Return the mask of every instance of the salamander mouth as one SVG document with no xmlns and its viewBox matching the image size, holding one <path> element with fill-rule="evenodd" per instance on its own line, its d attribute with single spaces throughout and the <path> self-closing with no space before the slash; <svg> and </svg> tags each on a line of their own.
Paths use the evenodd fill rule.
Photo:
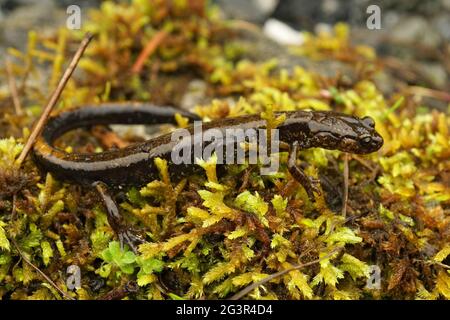
<svg viewBox="0 0 450 320">
<path fill-rule="evenodd" d="M 384 141 L 382 137 L 378 134 L 372 136 L 370 144 L 370 152 L 373 152 L 379 150 L 383 145 Z"/>
<path fill-rule="evenodd" d="M 374 152 L 380 149 L 383 144 L 383 139 L 380 135 L 376 134 L 377 135 L 370 135 L 359 137 L 356 139 L 349 137 L 343 137 L 339 143 L 339 149 L 344 152 L 360 154 L 366 154 Z"/>
<path fill-rule="evenodd" d="M 342 151 L 350 153 L 354 153 L 360 149 L 358 141 L 352 138 L 349 137 L 345 137 L 341 139 L 339 143 L 339 149 Z"/>
</svg>

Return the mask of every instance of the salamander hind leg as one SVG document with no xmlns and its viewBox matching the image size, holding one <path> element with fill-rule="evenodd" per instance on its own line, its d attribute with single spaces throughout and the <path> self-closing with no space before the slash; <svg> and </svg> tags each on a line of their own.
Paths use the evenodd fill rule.
<svg viewBox="0 0 450 320">
<path fill-rule="evenodd" d="M 121 245 L 122 251 L 125 242 L 136 254 L 137 252 L 137 246 L 145 242 L 145 240 L 127 225 L 124 220 L 120 213 L 117 205 L 109 193 L 106 185 L 102 182 L 94 182 L 92 185 L 94 186 L 102 198 L 104 204 L 106 208 L 108 221 L 111 227 L 117 235 Z"/>
<path fill-rule="evenodd" d="M 312 178 L 306 175 L 306 173 L 296 164 L 298 147 L 298 143 L 296 140 L 291 146 L 289 151 L 288 168 L 290 173 L 304 188 L 311 202 L 315 202 L 314 192 L 319 195 L 321 194 L 319 186 L 320 180 Z"/>
</svg>

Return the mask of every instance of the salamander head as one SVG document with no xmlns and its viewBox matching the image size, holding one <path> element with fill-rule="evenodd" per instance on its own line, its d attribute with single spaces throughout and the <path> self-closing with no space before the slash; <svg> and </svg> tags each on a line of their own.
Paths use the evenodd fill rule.
<svg viewBox="0 0 450 320">
<path fill-rule="evenodd" d="M 375 123 L 373 119 L 369 117 L 359 118 L 342 114 L 328 113 L 324 113 L 319 115 L 309 123 L 311 138 L 313 147 L 319 147 L 329 149 L 337 149 L 349 153 L 366 154 L 379 150 L 383 144 L 383 139 L 375 129 Z"/>
</svg>

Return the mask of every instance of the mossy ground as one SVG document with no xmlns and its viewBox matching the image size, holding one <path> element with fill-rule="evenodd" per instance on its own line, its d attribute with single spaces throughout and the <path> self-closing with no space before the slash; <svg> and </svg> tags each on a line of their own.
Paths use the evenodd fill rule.
<svg viewBox="0 0 450 320">
<path fill-rule="evenodd" d="M 80 32 L 71 32 L 63 28 L 50 38 L 43 38 L 31 30 L 27 52 L 9 51 L 16 58 L 13 66 L 25 115 L 15 115 L 9 91 L 0 91 L 0 105 L 4 111 L 0 124 L 0 281 L 0 296 L 4 299 L 61 299 L 61 294 L 20 256 L 18 250 L 60 288 L 76 299 L 118 298 L 141 299 L 205 299 L 226 298 L 248 285 L 278 271 L 321 258 L 319 263 L 289 273 L 264 284 L 245 297 L 251 299 L 450 299 L 449 255 L 450 251 L 450 117 L 448 113 L 431 110 L 412 97 L 384 96 L 372 81 L 380 66 L 372 48 L 350 45 L 347 26 L 338 24 L 334 34 L 309 35 L 303 48 L 291 48 L 293 54 L 316 60 L 337 60 L 349 63 L 359 76 L 350 82 L 345 76 L 327 77 L 302 67 L 278 68 L 276 57 L 267 61 L 252 61 L 244 58 L 246 53 L 237 43 L 236 28 L 232 22 L 220 20 L 214 8 L 205 5 L 204 1 L 134 1 L 129 4 L 104 2 L 99 10 L 94 10 Z M 372 116 L 386 143 L 379 152 L 366 156 L 348 155 L 349 176 L 347 204 L 344 211 L 344 165 L 346 155 L 340 152 L 315 149 L 302 151 L 300 160 L 308 174 L 321 180 L 322 194 L 315 203 L 310 202 L 304 190 L 289 174 L 286 168 L 287 153 L 280 153 L 281 167 L 276 175 L 261 176 L 257 165 L 228 166 L 224 175 L 217 176 L 214 160 L 202 163 L 206 175 L 191 177 L 176 184 L 170 181 L 165 162 L 158 161 L 161 177 L 139 190 L 134 188 L 116 195 L 128 223 L 145 232 L 148 243 L 141 246 L 138 254 L 121 250 L 109 225 L 101 202 L 95 192 L 67 181 L 57 181 L 49 174 L 39 172 L 30 156 L 20 169 L 14 164 L 31 127 L 63 72 L 63 68 L 86 30 L 96 35 L 63 93 L 58 110 L 93 102 L 136 100 L 176 105 L 190 80 L 199 78 L 206 82 L 206 103 L 194 109 L 205 120 L 255 113 L 304 109 L 333 110 L 361 116 Z M 91 152 L 132 141 L 104 131 L 94 134 L 85 130 L 62 141 L 59 147 Z M 168 34 L 139 72 L 134 74 L 131 69 L 141 51 L 161 29 Z M 81 271 L 81 288 L 71 292 L 66 288 L 67 267 L 77 265 Z M 366 288 L 366 282 L 373 264 L 381 270 L 381 288 Z"/>
</svg>

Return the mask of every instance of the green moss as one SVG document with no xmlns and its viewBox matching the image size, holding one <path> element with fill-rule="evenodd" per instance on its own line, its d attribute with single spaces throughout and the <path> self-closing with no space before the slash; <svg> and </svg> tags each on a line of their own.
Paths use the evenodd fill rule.
<svg viewBox="0 0 450 320">
<path fill-rule="evenodd" d="M 0 295 L 18 299 L 54 299 L 61 297 L 20 256 L 12 241 L 16 243 L 26 257 L 63 289 L 66 278 L 59 271 L 76 264 L 81 268 L 82 288 L 70 294 L 77 299 L 96 298 L 120 287 L 125 281 L 135 280 L 140 288 L 128 298 L 143 299 L 200 299 L 225 298 L 274 273 L 321 258 L 318 264 L 289 272 L 264 284 L 247 295 L 250 299 L 339 299 L 378 298 L 425 299 L 450 298 L 448 266 L 450 213 L 450 193 L 448 173 L 450 166 L 450 117 L 447 113 L 426 109 L 408 97 L 391 99 L 383 95 L 368 77 L 350 85 L 340 85 L 338 79 L 326 79 L 312 71 L 297 66 L 290 70 L 279 68 L 277 59 L 254 61 L 243 58 L 246 53 L 229 28 L 229 22 L 218 19 L 215 8 L 178 0 L 173 7 L 165 1 L 135 1 L 128 3 L 103 2 L 101 8 L 92 11 L 81 32 L 73 34 L 61 29 L 49 38 L 30 31 L 27 51 L 9 50 L 15 58 L 14 71 L 18 79 L 26 79 L 23 94 L 26 116 L 4 115 L 5 133 L 0 142 L 0 204 Z M 280 171 L 270 176 L 259 176 L 259 165 L 227 166 L 225 174 L 218 175 L 215 157 L 196 161 L 206 174 L 189 177 L 176 184 L 171 180 L 167 163 L 159 158 L 155 161 L 161 176 L 140 189 L 129 188 L 121 205 L 127 223 L 144 231 L 147 242 L 139 247 L 139 254 L 120 250 L 99 199 L 92 191 L 68 182 L 57 181 L 49 174 L 33 180 L 39 174 L 31 157 L 19 171 L 14 163 L 29 132 L 28 128 L 35 119 L 71 55 L 70 50 L 86 30 L 96 35 L 79 65 L 80 72 L 69 81 L 58 108 L 62 109 L 87 103 L 123 100 L 143 100 L 176 104 L 182 74 L 189 81 L 200 76 L 207 85 L 207 101 L 194 109 L 204 120 L 258 113 L 267 118 L 272 129 L 285 119 L 273 117 L 273 112 L 304 109 L 341 111 L 350 114 L 373 117 L 386 143 L 379 152 L 365 156 L 349 155 L 349 197 L 346 219 L 341 214 L 344 158 L 342 152 L 319 149 L 306 150 L 299 154 L 308 174 L 322 180 L 322 193 L 313 204 L 287 171 L 287 153 L 280 152 Z M 340 60 L 365 59 L 368 67 L 377 65 L 373 49 L 350 44 L 347 27 L 339 23 L 332 34 L 308 35 L 305 46 L 292 49 L 293 53 L 319 60 Z M 139 74 L 130 72 L 139 54 L 156 33 L 164 29 L 169 35 L 147 60 Z M 87 150 L 103 147 L 83 133 L 60 142 L 63 148 L 80 144 Z M 365 288 L 369 265 L 380 267 L 383 282 L 379 290 Z M 44 91 L 33 87 L 32 83 L 42 80 L 42 63 L 51 63 L 51 74 Z M 88 284 L 98 277 L 107 279 L 105 286 L 96 291 Z M 180 127 L 187 126 L 184 118 L 176 117 Z M 10 104 L 7 96 L 0 95 L 0 101 Z M 29 284 L 36 281 L 43 284 L 37 289 Z"/>
</svg>

